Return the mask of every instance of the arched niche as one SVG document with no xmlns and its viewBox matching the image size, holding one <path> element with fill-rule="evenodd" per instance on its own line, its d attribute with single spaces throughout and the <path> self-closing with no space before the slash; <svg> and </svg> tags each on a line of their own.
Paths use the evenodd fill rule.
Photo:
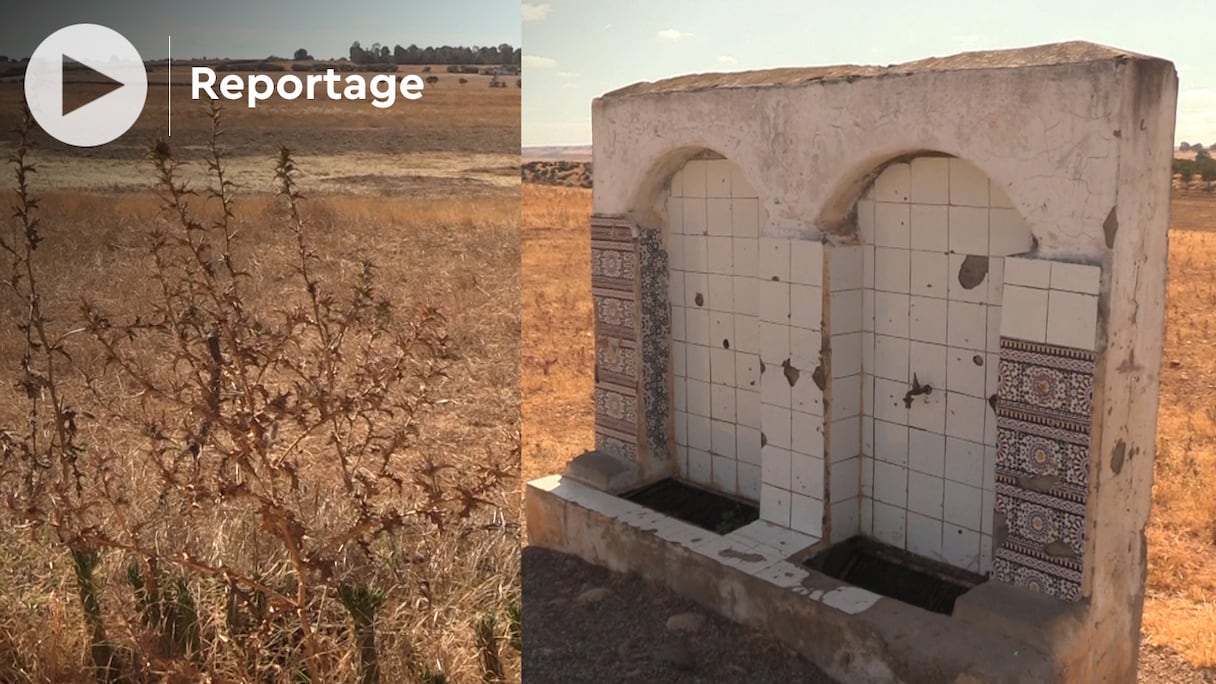
<svg viewBox="0 0 1216 684">
<path fill-rule="evenodd" d="M 858 533 L 925 557 L 983 575 L 991 570 L 997 448 L 996 397 L 1000 383 L 1001 316 L 1005 258 L 1033 250 L 1034 235 L 999 184 L 966 160 L 936 152 L 894 157 L 839 184 L 856 194 L 840 202 L 835 227 L 828 239 L 825 314 L 827 345 L 833 359 L 861 357 L 859 366 L 850 363 L 848 372 L 830 368 L 826 425 L 829 445 L 860 443 L 856 464 L 850 453 L 833 453 L 828 461 L 831 541 L 836 542 Z M 859 441 L 847 433 L 861 430 Z"/>
</svg>

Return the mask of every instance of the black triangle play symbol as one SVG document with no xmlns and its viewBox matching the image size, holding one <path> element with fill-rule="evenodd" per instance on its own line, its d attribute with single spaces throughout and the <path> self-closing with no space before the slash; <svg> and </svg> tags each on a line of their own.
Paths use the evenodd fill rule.
<svg viewBox="0 0 1216 684">
<path fill-rule="evenodd" d="M 61 116 L 65 116 L 71 112 L 127 85 L 111 78 L 87 65 L 63 55 L 62 75 L 63 91 Z M 75 86 L 72 93 L 67 92 L 69 83 Z"/>
</svg>

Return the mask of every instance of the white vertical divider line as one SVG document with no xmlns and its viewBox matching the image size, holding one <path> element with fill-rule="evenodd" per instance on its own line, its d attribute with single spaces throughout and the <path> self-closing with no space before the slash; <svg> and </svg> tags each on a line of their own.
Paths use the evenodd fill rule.
<svg viewBox="0 0 1216 684">
<path fill-rule="evenodd" d="M 172 92 L 171 88 L 172 84 L 171 79 L 172 62 L 171 49 L 171 34 L 168 37 L 168 57 L 167 80 L 168 102 L 168 137 L 171 137 L 172 123 L 171 125 L 172 115 Z"/>
</svg>

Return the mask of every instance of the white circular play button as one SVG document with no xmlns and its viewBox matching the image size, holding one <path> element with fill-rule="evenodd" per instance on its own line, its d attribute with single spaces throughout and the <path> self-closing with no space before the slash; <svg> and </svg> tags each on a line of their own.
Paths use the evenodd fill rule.
<svg viewBox="0 0 1216 684">
<path fill-rule="evenodd" d="M 94 24 L 76 24 L 58 30 L 45 39 L 30 56 L 25 78 L 25 94 L 32 115 L 43 130 L 63 143 L 80 147 L 95 147 L 112 141 L 127 131 L 141 114 L 147 95 L 147 75 L 143 61 L 137 50 L 124 36 L 109 28 Z M 88 92 L 89 98 L 82 102 L 75 98 L 65 103 L 65 81 L 77 92 Z"/>
</svg>

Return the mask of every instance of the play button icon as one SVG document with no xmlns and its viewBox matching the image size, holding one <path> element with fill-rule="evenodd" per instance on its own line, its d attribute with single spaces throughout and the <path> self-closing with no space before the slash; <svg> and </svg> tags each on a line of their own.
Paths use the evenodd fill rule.
<svg viewBox="0 0 1216 684">
<path fill-rule="evenodd" d="M 127 131 L 141 115 L 147 94 L 147 75 L 142 58 L 134 47 L 125 37 L 109 28 L 94 24 L 76 24 L 56 31 L 43 41 L 30 57 L 25 78 L 25 94 L 32 116 L 48 134 L 67 144 L 80 147 L 95 147 L 112 141 Z M 70 97 L 65 97 L 66 86 L 71 86 Z"/>
</svg>

